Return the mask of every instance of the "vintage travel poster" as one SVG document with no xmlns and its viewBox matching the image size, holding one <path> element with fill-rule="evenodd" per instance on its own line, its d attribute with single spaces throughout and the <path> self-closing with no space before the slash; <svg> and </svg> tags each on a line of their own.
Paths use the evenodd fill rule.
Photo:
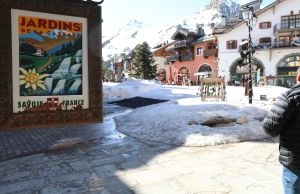
<svg viewBox="0 0 300 194">
<path fill-rule="evenodd" d="M 82 18 L 58 15 L 18 10 L 12 10 L 12 34 L 13 74 L 13 92 L 14 112 L 24 112 L 54 110 L 67 110 L 88 108 L 88 91 L 87 56 L 86 19 Z"/>
</svg>

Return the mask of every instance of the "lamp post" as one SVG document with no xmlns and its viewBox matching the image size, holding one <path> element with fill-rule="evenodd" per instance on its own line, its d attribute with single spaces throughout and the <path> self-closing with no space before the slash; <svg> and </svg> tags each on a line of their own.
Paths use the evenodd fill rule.
<svg viewBox="0 0 300 194">
<path fill-rule="evenodd" d="M 216 65 L 216 71 L 215 76 L 218 77 L 218 76 L 219 72 L 218 74 L 219 68 L 218 64 L 219 66 L 219 58 L 216 58 L 214 61 Z"/>
<path fill-rule="evenodd" d="M 241 10 L 243 18 L 246 23 L 248 27 L 248 39 L 246 56 L 248 56 L 248 90 L 249 104 L 252 104 L 253 91 L 252 82 L 252 58 L 253 50 L 252 43 L 251 32 L 256 24 L 257 18 L 254 12 L 255 12 L 255 10 L 259 9 L 260 3 L 261 5 L 262 0 L 256 0 L 241 6 L 242 10 Z"/>
</svg>

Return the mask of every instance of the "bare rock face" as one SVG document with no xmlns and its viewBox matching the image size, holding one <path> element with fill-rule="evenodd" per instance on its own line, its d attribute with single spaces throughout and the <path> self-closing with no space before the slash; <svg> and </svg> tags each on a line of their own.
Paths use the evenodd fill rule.
<svg viewBox="0 0 300 194">
<path fill-rule="evenodd" d="M 240 6 L 239 1 L 231 0 L 211 0 L 209 7 L 216 9 L 218 9 L 222 16 L 226 16 L 228 18 L 233 18 L 237 17 L 240 12 Z"/>
<path fill-rule="evenodd" d="M 236 121 L 235 119 L 223 117 L 221 116 L 215 116 L 217 117 L 213 117 L 201 123 L 201 125 L 205 125 L 211 127 L 213 127 L 219 125 L 223 125 L 230 124 Z"/>
</svg>

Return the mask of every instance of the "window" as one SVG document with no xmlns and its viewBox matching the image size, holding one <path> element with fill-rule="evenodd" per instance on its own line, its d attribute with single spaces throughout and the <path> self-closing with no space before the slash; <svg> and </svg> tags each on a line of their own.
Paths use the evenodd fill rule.
<svg viewBox="0 0 300 194">
<path fill-rule="evenodd" d="M 271 37 L 263 37 L 265 38 L 260 38 L 259 41 L 259 43 L 271 43 Z"/>
<path fill-rule="evenodd" d="M 284 29 L 288 29 L 289 27 L 289 17 L 287 16 L 283 16 L 281 19 L 281 28 Z"/>
<path fill-rule="evenodd" d="M 296 28 L 300 28 L 300 15 L 296 15 L 295 18 L 296 16 L 295 24 Z"/>
<path fill-rule="evenodd" d="M 286 46 L 290 46 L 291 41 L 290 36 L 280 36 L 279 39 L 279 46 L 283 47 Z"/>
<path fill-rule="evenodd" d="M 299 28 L 300 28 L 300 14 L 296 15 L 284 16 L 281 17 L 281 28 L 284 29 Z"/>
<path fill-rule="evenodd" d="M 202 56 L 203 54 L 203 48 L 202 47 L 198 47 L 197 50 L 197 56 Z"/>
<path fill-rule="evenodd" d="M 259 22 L 259 27 L 260 29 L 264 29 L 271 28 L 271 22 L 261 22 L 260 24 Z"/>
<path fill-rule="evenodd" d="M 227 49 L 236 49 L 237 47 L 237 40 L 231 40 L 227 41 Z"/>
<path fill-rule="evenodd" d="M 295 79 L 297 75 L 297 69 L 299 68 L 300 64 L 300 55 L 298 54 L 292 54 L 285 57 L 285 58 L 281 60 L 277 68 L 278 83 L 276 84 L 286 87 L 290 87 L 295 84 Z"/>
</svg>

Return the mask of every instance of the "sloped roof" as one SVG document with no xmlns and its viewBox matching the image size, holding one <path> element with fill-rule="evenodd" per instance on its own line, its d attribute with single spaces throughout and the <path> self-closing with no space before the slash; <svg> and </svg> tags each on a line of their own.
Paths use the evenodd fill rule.
<svg viewBox="0 0 300 194">
<path fill-rule="evenodd" d="M 183 36 L 187 37 L 189 33 L 188 29 L 182 28 L 183 27 L 178 27 L 177 29 L 171 37 L 171 39 L 175 40 L 176 38 L 177 37 L 181 35 L 182 36 Z"/>
<path fill-rule="evenodd" d="M 173 49 L 169 49 L 173 47 L 174 47 L 174 43 L 173 42 L 165 44 L 160 47 L 155 49 L 155 50 L 152 51 L 152 54 L 153 52 L 155 56 L 161 56 L 168 55 L 168 52 Z"/>
<path fill-rule="evenodd" d="M 200 38 L 199 38 L 195 40 L 192 44 L 200 43 L 210 41 L 215 40 L 215 37 L 213 36 L 205 36 Z"/>
</svg>

